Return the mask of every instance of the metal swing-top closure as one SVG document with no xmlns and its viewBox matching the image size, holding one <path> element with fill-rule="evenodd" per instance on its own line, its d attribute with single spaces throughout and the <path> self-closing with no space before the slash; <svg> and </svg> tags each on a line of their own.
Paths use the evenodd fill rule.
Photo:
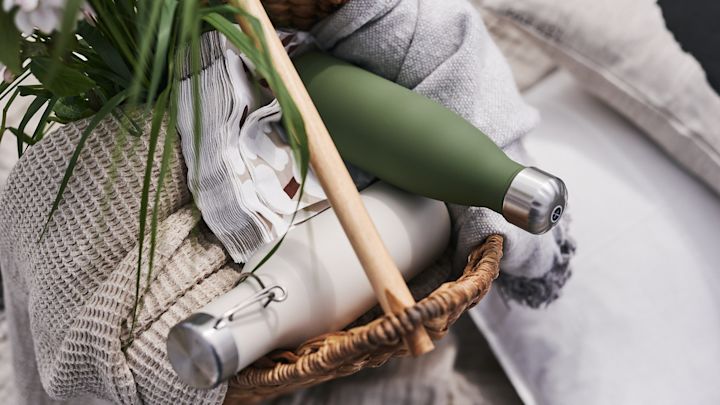
<svg viewBox="0 0 720 405">
<path fill-rule="evenodd" d="M 287 291 L 282 287 L 278 285 L 263 288 L 246 300 L 237 304 L 224 313 L 214 326 L 215 329 L 220 329 L 224 327 L 235 320 L 235 316 L 239 314 L 243 309 L 247 308 L 256 303 L 267 299 L 267 301 L 262 307 L 267 307 L 272 302 L 283 302 L 287 297 Z"/>
</svg>

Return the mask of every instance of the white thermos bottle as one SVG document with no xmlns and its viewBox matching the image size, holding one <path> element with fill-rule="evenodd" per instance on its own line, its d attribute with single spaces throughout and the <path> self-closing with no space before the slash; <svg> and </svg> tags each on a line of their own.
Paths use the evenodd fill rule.
<svg viewBox="0 0 720 405">
<path fill-rule="evenodd" d="M 251 277 L 173 327 L 169 332 L 167 347 L 170 362 L 181 379 L 194 387 L 209 388 L 230 377 L 274 349 L 295 347 L 311 337 L 341 329 L 368 310 L 377 302 L 370 284 L 334 212 L 330 209 L 293 228 L 275 254 Z M 450 218 L 444 203 L 423 197 L 412 195 L 380 182 L 369 187 L 360 194 L 387 248 L 407 281 L 427 267 L 442 254 L 450 239 Z M 250 272 L 271 249 L 272 245 L 258 251 L 243 269 Z"/>
</svg>

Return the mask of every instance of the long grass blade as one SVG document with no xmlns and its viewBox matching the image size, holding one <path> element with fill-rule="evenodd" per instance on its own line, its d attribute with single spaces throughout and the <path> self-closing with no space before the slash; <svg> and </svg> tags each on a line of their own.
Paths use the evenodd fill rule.
<svg viewBox="0 0 720 405">
<path fill-rule="evenodd" d="M 200 90 L 200 75 L 201 71 L 200 62 L 200 47 L 199 28 L 200 24 L 198 20 L 193 29 L 190 46 L 191 50 L 191 62 L 192 66 L 191 79 L 193 110 L 193 131 L 194 151 L 199 157 L 201 153 L 202 121 Z M 201 159 L 196 158 L 193 169 L 196 174 L 195 179 L 199 178 L 200 164 Z M 192 184 L 191 187 L 197 189 L 198 184 Z"/>
<path fill-rule="evenodd" d="M 244 33 L 234 24 L 221 14 L 214 12 L 209 12 L 201 18 L 222 34 L 236 47 L 255 64 L 256 69 L 262 72 L 267 72 L 269 69 L 267 65 L 267 60 L 263 57 L 261 53 L 254 45 L 253 41 L 248 35 Z M 238 9 L 232 9 L 240 12 L 242 11 Z"/>
<path fill-rule="evenodd" d="M 77 16 L 84 0 L 69 0 L 65 3 L 59 31 L 55 39 L 52 56 L 52 59 L 59 62 L 65 54 L 75 37 L 74 28 L 77 20 Z M 56 71 L 54 69 L 50 69 L 48 81 L 52 82 L 55 76 Z"/>
<path fill-rule="evenodd" d="M 163 73 L 168 71 L 164 66 L 169 57 L 167 57 L 169 46 L 173 38 L 173 22 L 175 18 L 175 12 L 177 4 L 177 0 L 163 0 L 163 6 L 160 18 L 155 49 L 154 59 L 152 65 L 152 70 L 150 84 L 147 93 L 146 103 L 150 104 L 154 100 L 159 88 Z"/>
<path fill-rule="evenodd" d="M 140 47 L 138 53 L 138 58 L 130 88 L 129 97 L 129 103 L 134 106 L 138 102 L 143 83 L 147 85 L 149 83 L 149 79 L 146 73 L 149 71 L 148 61 L 150 60 L 151 47 L 154 39 L 163 6 L 163 1 L 157 0 L 150 3 L 149 14 L 145 22 L 145 26 L 140 37 Z"/>
<path fill-rule="evenodd" d="M 23 144 L 35 144 L 34 140 L 25 133 L 25 129 L 29 122 L 42 107 L 44 105 L 48 102 L 48 99 L 40 96 L 37 96 L 31 103 L 25 112 L 21 121 L 17 128 L 11 128 L 10 130 L 16 135 L 18 156 L 21 157 L 23 153 Z"/>
<path fill-rule="evenodd" d="M 3 136 L 7 129 L 6 125 L 7 123 L 7 118 L 8 112 L 16 98 L 20 94 L 20 90 L 16 89 L 12 95 L 3 109 L 2 114 L 2 118 L 0 121 L 0 143 L 2 140 Z"/>
<path fill-rule="evenodd" d="M 3 44 L 0 48 L 0 63 L 4 64 L 11 72 L 19 74 L 21 69 L 20 47 L 21 43 L 21 35 L 14 22 L 12 14 L 3 7 L 0 11 L 0 37 L 3 41 Z M 5 1 L 3 5 L 8 4 Z"/>
<path fill-rule="evenodd" d="M 39 142 L 44 136 L 50 114 L 51 114 L 55 105 L 58 100 L 58 97 L 52 97 L 48 102 L 48 104 L 39 120 L 38 124 L 32 136 L 33 143 Z"/>
<path fill-rule="evenodd" d="M 30 76 L 29 68 L 26 67 L 20 75 L 11 83 L 7 83 L 7 84 L 0 95 L 0 101 L 1 101 L 16 88 L 25 80 Z"/>
<path fill-rule="evenodd" d="M 134 38 L 129 33 L 122 22 L 118 20 L 112 7 L 112 3 L 105 0 L 88 0 L 93 9 L 97 14 L 96 26 L 105 36 L 115 49 L 117 49 L 123 57 L 127 65 L 134 69 L 136 62 L 136 58 L 134 50 L 136 49 Z"/>
<path fill-rule="evenodd" d="M 99 59 L 121 79 L 120 84 L 128 85 L 133 77 L 128 66 L 116 47 L 112 45 L 105 36 L 101 35 L 100 31 L 86 24 L 80 24 L 79 33 L 95 53 Z"/>
<path fill-rule="evenodd" d="M 135 299 L 131 327 L 132 331 L 135 327 L 141 298 L 140 290 L 144 248 L 148 211 L 150 188 L 152 177 L 152 171 L 154 166 L 156 150 L 164 117 L 166 111 L 168 90 L 166 90 L 159 98 L 155 106 L 153 113 L 145 169 L 141 194 L 139 216 L 138 239 L 138 255 L 135 288 Z M 154 259 L 154 249 L 151 249 L 148 273 L 148 281 L 149 281 Z M 157 189 L 156 195 L 160 193 Z"/>
</svg>

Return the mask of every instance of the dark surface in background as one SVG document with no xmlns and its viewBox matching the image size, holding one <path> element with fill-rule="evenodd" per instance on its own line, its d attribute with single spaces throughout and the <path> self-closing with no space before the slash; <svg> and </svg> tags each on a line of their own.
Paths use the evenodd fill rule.
<svg viewBox="0 0 720 405">
<path fill-rule="evenodd" d="M 720 0 L 657 0 L 661 8 L 668 28 L 673 34 L 684 50 L 694 56 L 700 63 L 705 71 L 711 85 L 720 95 Z M 667 67 L 672 70 L 672 65 Z"/>
<path fill-rule="evenodd" d="M 522 405 L 522 401 L 490 348 L 489 344 L 467 312 L 465 312 L 451 328 L 451 332 L 457 337 L 458 345 L 458 352 L 455 364 L 455 369 L 471 382 L 478 385 L 482 391 L 484 402 L 495 405 Z"/>
</svg>

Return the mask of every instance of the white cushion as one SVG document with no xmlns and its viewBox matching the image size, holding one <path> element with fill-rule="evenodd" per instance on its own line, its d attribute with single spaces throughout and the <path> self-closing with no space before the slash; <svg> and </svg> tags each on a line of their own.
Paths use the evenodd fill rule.
<svg viewBox="0 0 720 405">
<path fill-rule="evenodd" d="M 579 248 L 572 264 L 574 272 L 558 300 L 540 311 L 505 303 L 494 290 L 471 312 L 524 401 L 529 404 L 720 404 L 720 283 L 720 198 L 676 166 L 634 126 L 582 91 L 567 73 L 560 71 L 527 92 L 527 100 L 541 111 L 543 123 L 527 140 L 527 148 L 542 168 L 563 178 L 568 185 L 574 233 Z"/>
<path fill-rule="evenodd" d="M 646 134 L 678 161 L 720 194 L 720 98 L 711 87 L 701 66 L 692 56 L 684 51 L 666 27 L 661 11 L 655 0 L 570 0 L 472 0 L 487 10 L 513 23 L 527 33 L 562 66 L 572 73 L 582 85 L 643 129 Z"/>
</svg>

